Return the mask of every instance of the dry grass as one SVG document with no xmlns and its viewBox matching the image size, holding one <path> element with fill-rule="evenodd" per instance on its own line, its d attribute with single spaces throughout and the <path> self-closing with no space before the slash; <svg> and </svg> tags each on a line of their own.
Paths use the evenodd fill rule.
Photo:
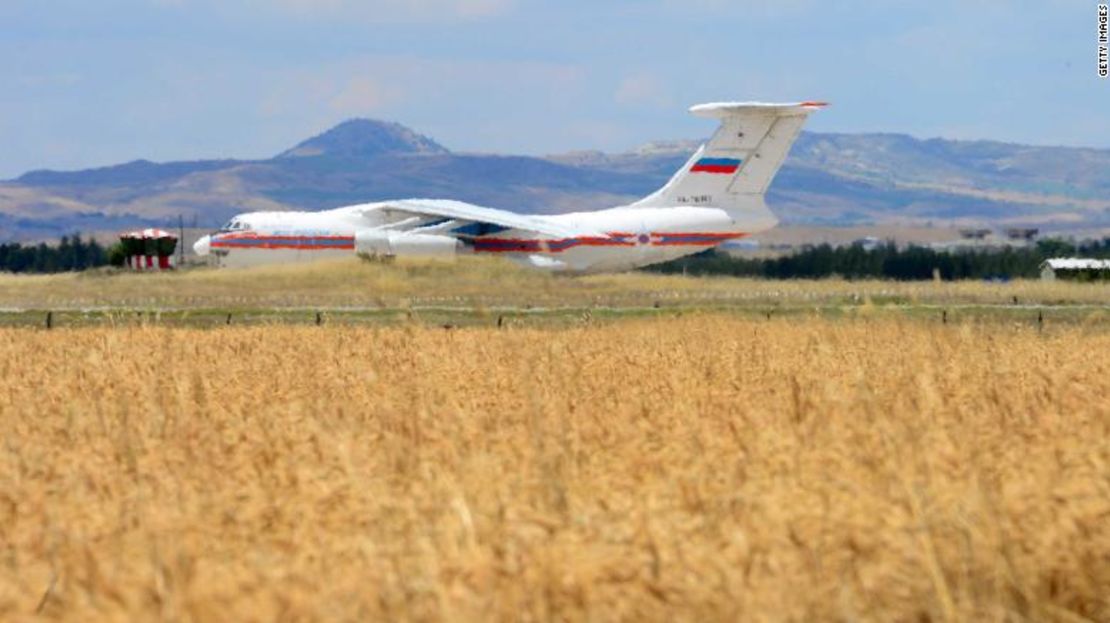
<svg viewBox="0 0 1110 623">
<path fill-rule="evenodd" d="M 953 283 L 825 280 L 771 281 L 731 278 L 694 278 L 638 273 L 573 277 L 544 274 L 516 266 L 504 260 L 471 257 L 452 263 L 412 260 L 390 265 L 364 263 L 353 260 L 227 270 L 201 269 L 174 274 L 88 273 L 41 276 L 0 274 L 0 309 L 64 309 L 111 307 L 180 308 L 399 307 L 413 305 L 465 306 L 650 306 L 658 302 L 668 305 L 774 305 L 859 304 L 868 300 L 942 304 L 1011 304 L 1015 298 L 1025 303 L 1110 305 L 1110 284 L 1027 281 L 991 284 L 970 281 Z"/>
<path fill-rule="evenodd" d="M 151 328 L 0 331 L 0 619 L 127 620 L 550 620 L 1110 620 L 1110 335 L 1098 328 L 1061 327 L 1042 333 L 1003 325 L 941 326 L 886 320 L 749 320 L 691 315 L 554 331 L 477 329 L 264 327 L 205 330 Z"/>
</svg>

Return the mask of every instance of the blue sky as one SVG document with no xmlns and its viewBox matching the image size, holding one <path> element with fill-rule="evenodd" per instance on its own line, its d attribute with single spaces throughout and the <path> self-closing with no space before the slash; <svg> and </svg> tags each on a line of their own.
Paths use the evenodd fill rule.
<svg viewBox="0 0 1110 623">
<path fill-rule="evenodd" d="M 1110 81 L 1096 78 L 1095 1 L 1084 0 L 997 1 L 661 0 L 653 1 L 395 0 L 0 0 L 0 179 L 38 168 L 73 169 L 141 159 L 266 158 L 347 118 L 362 116 L 400 121 L 456 150 L 540 154 L 579 149 L 626 150 L 651 140 L 706 136 L 712 125 L 684 113 L 689 104 L 722 99 L 827 99 L 834 106 L 811 119 L 815 131 L 899 131 L 921 137 L 982 138 L 1019 142 L 1110 147 Z"/>
</svg>

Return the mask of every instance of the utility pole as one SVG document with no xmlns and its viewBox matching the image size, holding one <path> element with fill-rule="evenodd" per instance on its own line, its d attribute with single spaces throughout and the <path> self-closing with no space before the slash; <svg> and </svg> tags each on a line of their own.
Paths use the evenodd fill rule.
<svg viewBox="0 0 1110 623">
<path fill-rule="evenodd" d="M 178 252 L 178 257 L 177 266 L 179 269 L 183 267 L 184 261 L 184 251 L 185 241 L 184 230 L 183 215 L 179 213 L 179 229 Z"/>
</svg>

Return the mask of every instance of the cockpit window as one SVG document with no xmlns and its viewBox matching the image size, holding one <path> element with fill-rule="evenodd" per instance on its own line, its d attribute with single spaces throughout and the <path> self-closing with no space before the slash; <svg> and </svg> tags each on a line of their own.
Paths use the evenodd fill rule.
<svg viewBox="0 0 1110 623">
<path fill-rule="evenodd" d="M 241 230 L 246 228 L 246 224 L 242 221 L 237 218 L 233 218 L 223 226 L 221 227 L 220 231 L 227 232 L 236 231 Z"/>
</svg>

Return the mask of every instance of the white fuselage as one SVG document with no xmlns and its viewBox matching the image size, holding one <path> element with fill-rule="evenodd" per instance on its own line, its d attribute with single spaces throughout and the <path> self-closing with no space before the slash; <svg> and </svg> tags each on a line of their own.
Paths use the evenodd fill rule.
<svg viewBox="0 0 1110 623">
<path fill-rule="evenodd" d="M 597 211 L 529 217 L 577 230 L 598 232 L 599 235 L 560 238 L 507 229 L 458 244 L 454 254 L 496 255 L 505 257 L 534 268 L 579 272 L 602 272 L 626 270 L 674 259 L 770 228 L 777 222 L 765 208 L 741 215 L 718 208 L 681 206 L 655 208 L 619 207 Z M 318 212 L 263 212 L 243 214 L 232 220 L 233 225 L 198 241 L 197 250 L 203 254 L 212 253 L 221 266 L 246 266 L 271 263 L 300 262 L 353 255 L 360 250 L 356 239 L 360 231 L 391 227 L 387 203 L 351 206 Z M 424 235 L 433 236 L 441 233 L 434 222 L 418 229 Z"/>
<path fill-rule="evenodd" d="M 194 247 L 200 255 L 214 254 L 223 266 L 296 261 L 345 255 L 447 257 L 463 254 L 500 255 L 534 268 L 579 272 L 619 271 L 671 260 L 771 228 L 778 222 L 763 202 L 768 187 L 809 114 L 825 105 L 813 101 L 792 103 L 722 102 L 697 105 L 689 109 L 696 115 L 719 120 L 718 129 L 659 190 L 633 204 L 598 211 L 551 215 L 527 215 L 445 199 L 411 199 L 354 205 L 321 212 L 257 212 L 238 216 L 217 233 L 203 238 Z"/>
</svg>

